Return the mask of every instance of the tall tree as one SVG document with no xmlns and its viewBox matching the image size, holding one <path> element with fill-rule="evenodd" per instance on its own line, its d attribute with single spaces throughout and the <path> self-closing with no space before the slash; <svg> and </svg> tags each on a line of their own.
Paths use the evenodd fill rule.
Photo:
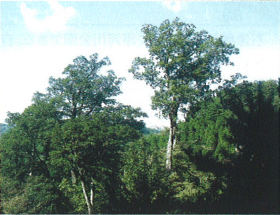
<svg viewBox="0 0 280 215">
<path fill-rule="evenodd" d="M 111 63 L 107 57 L 98 61 L 98 54 L 92 54 L 89 59 L 81 56 L 74 59 L 74 63 L 67 66 L 63 72 L 64 78 L 50 78 L 50 84 L 47 94 L 35 93 L 32 105 L 21 114 L 17 113 L 10 113 L 8 121 L 10 125 L 16 126 L 1 138 L 1 142 L 5 147 L 1 152 L 1 156 L 6 158 L 3 167 L 2 172 L 6 177 L 15 178 L 25 184 L 29 177 L 45 176 L 44 182 L 49 178 L 55 178 L 56 182 L 63 185 L 62 180 L 72 176 L 73 180 L 79 182 L 88 208 L 88 212 L 99 211 L 93 206 L 94 188 L 94 183 L 99 183 L 107 189 L 112 186 L 118 172 L 118 158 L 124 144 L 128 141 L 139 137 L 140 132 L 136 131 L 144 128 L 144 122 L 135 119 L 146 115 L 138 109 L 116 103 L 113 97 L 121 93 L 120 86 L 123 79 L 116 77 L 113 71 L 108 71 L 106 76 L 99 71 Z M 109 181 L 106 186 L 100 182 L 102 178 Z M 114 200 L 114 195 L 108 194 L 110 198 Z"/>
<path fill-rule="evenodd" d="M 121 94 L 120 85 L 123 79 L 116 77 L 113 71 L 108 71 L 106 76 L 99 73 L 102 67 L 110 64 L 109 58 L 104 58 L 98 61 L 98 54 L 92 54 L 89 59 L 83 56 L 77 57 L 72 63 L 66 67 L 63 73 L 66 77 L 56 79 L 52 77 L 50 79 L 50 85 L 46 97 L 57 103 L 57 107 L 64 119 L 63 125 L 58 125 L 54 134 L 53 145 L 52 160 L 55 165 L 59 166 L 63 165 L 70 175 L 70 171 L 74 181 L 79 180 L 81 184 L 89 215 L 96 209 L 94 202 L 94 190 L 102 177 L 114 177 L 107 175 L 114 169 L 114 165 L 118 163 L 117 159 L 122 144 L 134 135 L 135 136 L 136 129 L 141 129 L 144 124 L 134 119 L 146 115 L 139 110 L 128 106 L 118 105 L 113 97 Z M 100 121 L 101 119 L 105 122 Z M 113 124 L 116 123 L 120 125 Z M 125 133 L 130 132 L 130 134 Z"/>
<path fill-rule="evenodd" d="M 196 32 L 194 25 L 181 22 L 176 18 L 172 23 L 168 20 L 164 20 L 159 27 L 150 24 L 146 25 L 142 28 L 145 44 L 148 49 L 150 57 L 148 59 L 138 57 L 134 60 L 131 68 L 129 72 L 133 73 L 134 77 L 140 80 L 143 80 L 155 90 L 155 94 L 152 98 L 152 108 L 160 110 L 163 116 L 169 118 L 170 122 L 170 129 L 169 140 L 167 146 L 167 153 L 166 168 L 170 170 L 172 167 L 172 152 L 175 142 L 177 126 L 177 121 L 178 111 L 183 109 L 184 105 L 191 104 L 197 99 L 205 94 L 209 89 L 209 84 L 220 82 L 221 78 L 221 72 L 220 68 L 222 64 L 234 64 L 228 60 L 230 55 L 239 53 L 239 51 L 234 45 L 225 43 L 222 37 L 216 38 L 212 37 L 205 31 Z M 144 67 L 144 71 L 140 70 L 140 66 Z"/>
<path fill-rule="evenodd" d="M 110 65 L 110 62 L 108 58 L 104 58 L 99 61 L 97 52 L 96 54 L 91 55 L 89 59 L 83 56 L 79 56 L 73 60 L 73 64 L 68 65 L 65 69 L 63 73 L 67 77 L 54 79 L 52 76 L 49 81 L 50 86 L 48 89 L 48 96 L 51 98 L 56 99 L 64 116 L 73 119 L 81 115 L 89 115 L 95 112 L 102 110 L 102 107 L 107 105 L 114 104 L 116 99 L 111 98 L 118 95 L 121 93 L 120 89 L 120 85 L 123 79 L 124 78 L 117 78 L 114 72 L 110 70 L 106 76 L 99 73 L 99 72 L 103 66 Z"/>
</svg>

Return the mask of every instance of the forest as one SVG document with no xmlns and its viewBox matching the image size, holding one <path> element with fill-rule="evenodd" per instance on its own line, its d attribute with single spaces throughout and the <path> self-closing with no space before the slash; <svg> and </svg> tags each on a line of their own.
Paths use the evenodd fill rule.
<svg viewBox="0 0 280 215">
<path fill-rule="evenodd" d="M 143 120 L 148 115 L 139 108 L 119 103 L 114 99 L 121 93 L 121 83 L 125 80 L 110 70 L 105 74 L 99 72 L 111 64 L 109 58 L 99 59 L 97 52 L 89 57 L 79 56 L 65 68 L 60 78 L 50 77 L 46 93 L 35 92 L 31 104 L 21 113 L 8 113 L 7 124 L 1 124 L 1 198 L 0 213 L 7 214 L 132 214 L 239 213 L 279 213 L 279 122 L 280 100 L 280 80 L 273 80 L 249 82 L 238 72 L 228 80 L 221 80 L 221 65 L 234 66 L 229 57 L 240 52 L 233 44 L 224 42 L 223 37 L 214 38 L 205 31 L 197 31 L 194 25 L 184 23 L 177 18 L 173 21 L 165 20 L 158 26 L 147 24 L 142 29 L 144 42 L 149 52 L 149 58 L 136 57 L 129 71 L 136 79 L 143 81 L 154 90 L 154 95 L 146 100 L 152 100 L 152 108 L 159 111 L 161 115 L 170 121 L 170 127 L 162 129 L 152 129 L 147 127 Z M 184 119 L 179 119 L 179 113 L 184 114 Z"/>
</svg>

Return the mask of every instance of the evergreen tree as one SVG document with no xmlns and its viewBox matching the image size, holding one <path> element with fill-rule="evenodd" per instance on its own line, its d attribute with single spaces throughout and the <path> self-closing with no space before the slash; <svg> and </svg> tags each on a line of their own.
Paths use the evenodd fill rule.
<svg viewBox="0 0 280 215">
<path fill-rule="evenodd" d="M 277 164 L 279 141 L 279 95 L 278 91 L 279 87 L 276 81 L 264 81 L 252 83 L 244 81 L 238 84 L 237 78 L 241 75 L 237 75 L 231 80 L 226 80 L 214 98 L 202 101 L 193 106 L 188 114 L 185 122 L 179 125 L 179 136 L 180 144 L 187 160 L 191 161 L 189 168 L 193 165 L 200 171 L 212 173 L 214 177 L 212 177 L 211 187 L 207 192 L 214 201 L 210 201 L 206 211 L 201 211 L 197 207 L 195 213 L 226 213 L 230 211 L 234 213 L 276 213 L 279 211 L 278 202 L 278 182 L 279 168 Z M 183 168 L 182 163 L 178 167 Z M 189 170 L 186 168 L 183 174 Z"/>
<path fill-rule="evenodd" d="M 122 181 L 124 186 L 123 191 L 126 203 L 126 210 L 122 211 L 125 213 L 164 213 L 168 210 L 169 202 L 168 198 L 170 197 L 169 190 L 168 175 L 165 170 L 165 166 L 163 164 L 163 154 L 157 143 L 152 144 L 145 137 L 139 140 L 126 145 L 125 151 L 123 157 L 123 170 Z"/>
</svg>

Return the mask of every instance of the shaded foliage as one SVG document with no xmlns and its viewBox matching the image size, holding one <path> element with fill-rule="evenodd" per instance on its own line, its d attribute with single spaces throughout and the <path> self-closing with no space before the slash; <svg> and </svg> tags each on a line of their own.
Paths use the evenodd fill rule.
<svg viewBox="0 0 280 215">
<path fill-rule="evenodd" d="M 121 167 L 120 157 L 126 143 L 139 138 L 141 134 L 137 130 L 130 126 L 131 122 L 125 123 L 125 118 L 119 113 L 104 111 L 105 112 L 95 114 L 90 117 L 79 117 L 74 120 L 68 121 L 61 126 L 56 128 L 53 134 L 53 145 L 54 149 L 51 154 L 52 164 L 61 168 L 64 173 L 64 178 L 71 178 L 71 170 L 75 175 L 77 182 L 81 180 L 86 183 L 88 189 L 93 185 L 94 195 L 94 211 L 100 213 L 111 212 L 117 208 L 118 193 L 116 192 L 119 188 L 119 170 Z M 72 189 L 73 193 L 67 192 L 74 197 L 82 193 L 82 189 L 64 187 L 67 185 L 66 180 L 62 181 L 64 189 Z"/>
<path fill-rule="evenodd" d="M 63 213 L 68 210 L 71 206 L 67 200 L 63 195 L 58 189 L 53 181 L 51 181 L 44 176 L 30 176 L 25 183 L 17 183 L 19 182 L 5 177 L 1 180 L 6 180 L 2 187 L 2 197 L 4 213 L 15 214 L 23 213 L 32 214 L 52 214 Z"/>
<path fill-rule="evenodd" d="M 279 97 L 279 84 L 275 81 L 260 81 L 253 83 L 245 82 L 234 87 L 220 92 L 222 104 L 234 113 L 237 119 L 229 121 L 233 133 L 235 138 L 237 150 L 240 154 L 234 163 L 235 167 L 231 176 L 231 189 L 228 189 L 228 193 L 229 199 L 227 200 L 234 209 L 235 212 L 258 213 L 275 213 L 279 212 L 279 168 L 278 164 L 279 152 L 279 110 L 280 106 Z M 235 195 L 239 196 L 239 200 L 231 198 Z"/>
<path fill-rule="evenodd" d="M 121 212 L 128 213 L 164 213 L 168 208 L 168 196 L 170 196 L 169 191 L 168 175 L 165 170 L 163 152 L 159 147 L 157 143 L 152 144 L 148 142 L 148 138 L 143 138 L 138 141 L 128 144 L 123 155 L 123 160 L 124 164 L 122 168 L 123 172 L 122 178 L 123 186 L 123 193 L 127 203 L 126 208 Z"/>
<path fill-rule="evenodd" d="M 180 140 L 183 145 L 183 150 L 193 163 L 196 164 L 197 168 L 205 172 L 209 171 L 213 173 L 216 178 L 215 185 L 223 189 L 217 191 L 212 190 L 212 195 L 216 192 L 221 193 L 205 212 L 216 213 L 225 213 L 229 212 L 236 213 L 277 213 L 279 209 L 278 189 L 279 185 L 278 148 L 279 150 L 279 84 L 275 81 L 263 81 L 252 83 L 244 81 L 244 82 L 233 86 L 225 82 L 224 86 L 219 90 L 214 98 L 198 103 L 192 110 L 187 117 L 186 122 L 181 124 Z"/>
</svg>

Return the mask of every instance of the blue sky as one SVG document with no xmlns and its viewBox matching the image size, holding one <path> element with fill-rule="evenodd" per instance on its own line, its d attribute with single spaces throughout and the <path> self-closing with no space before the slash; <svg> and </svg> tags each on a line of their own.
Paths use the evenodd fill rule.
<svg viewBox="0 0 280 215">
<path fill-rule="evenodd" d="M 223 67 L 223 77 L 227 78 L 237 72 L 247 75 L 250 81 L 257 80 L 277 79 L 280 75 L 280 12 L 280 1 L 182 1 L 178 2 L 174 1 L 61 1 L 1 1 L 1 24 L 0 28 L 1 34 L 0 42 L 1 47 L 0 60 L 0 97 L 1 105 L 0 122 L 4 122 L 7 111 L 16 112 L 21 112 L 30 104 L 33 93 L 37 91 L 43 92 L 48 85 L 49 76 L 59 77 L 66 66 L 71 63 L 74 58 L 80 55 L 88 56 L 97 52 L 102 57 L 108 56 L 113 64 L 107 69 L 113 69 L 119 77 L 126 77 L 127 81 L 122 84 L 123 94 L 118 97 L 118 101 L 137 107 L 141 107 L 150 117 L 145 120 L 148 126 L 155 127 L 168 126 L 168 122 L 162 119 L 158 119 L 150 107 L 150 97 L 154 92 L 144 83 L 133 79 L 132 75 L 128 73 L 132 60 L 137 56 L 147 56 L 147 51 L 144 45 L 141 30 L 143 24 L 149 24 L 158 25 L 166 19 L 173 20 L 178 17 L 184 22 L 194 24 L 198 30 L 205 30 L 215 37 L 223 36 L 225 41 L 233 44 L 240 49 L 240 54 L 231 58 L 235 62 L 235 67 Z"/>
</svg>

